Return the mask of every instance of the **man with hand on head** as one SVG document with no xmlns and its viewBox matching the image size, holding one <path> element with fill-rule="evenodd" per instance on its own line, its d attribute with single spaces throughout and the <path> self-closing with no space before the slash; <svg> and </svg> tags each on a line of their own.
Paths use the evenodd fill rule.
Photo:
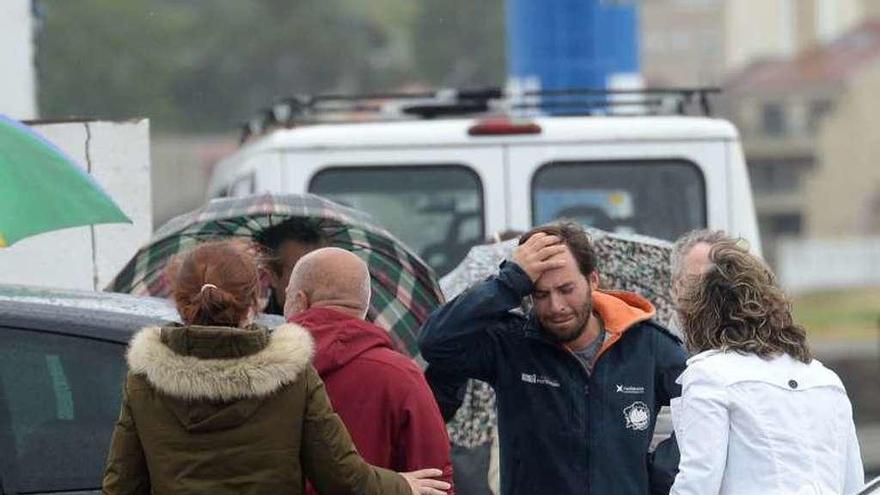
<svg viewBox="0 0 880 495">
<path fill-rule="evenodd" d="M 320 248 L 302 256 L 293 268 L 285 299 L 284 314 L 288 321 L 305 327 L 314 338 L 316 350 L 314 365 L 325 384 L 333 407 L 340 416 L 350 433 L 359 453 L 369 462 L 377 466 L 403 471 L 432 467 L 443 468 L 443 481 L 452 482 L 449 440 L 441 414 L 422 372 L 412 359 L 395 351 L 387 331 L 364 320 L 370 301 L 370 277 L 367 266 L 360 258 L 348 251 L 337 248 Z"/>
<path fill-rule="evenodd" d="M 573 494 L 638 494 L 667 492 L 673 475 L 656 472 L 648 451 L 657 410 L 681 392 L 675 380 L 685 365 L 686 356 L 679 340 L 652 319 L 656 311 L 648 301 L 633 293 L 600 291 L 595 255 L 585 230 L 574 223 L 563 223 L 541 226 L 523 235 L 511 261 L 502 263 L 499 274 L 479 283 L 436 311 L 422 329 L 420 345 L 424 358 L 439 369 L 459 372 L 493 385 L 497 396 L 501 458 L 501 491 L 504 495 L 546 493 Z M 525 316 L 511 312 L 528 296 L 533 309 Z M 654 478 L 668 480 L 662 487 L 656 485 Z"/>
</svg>

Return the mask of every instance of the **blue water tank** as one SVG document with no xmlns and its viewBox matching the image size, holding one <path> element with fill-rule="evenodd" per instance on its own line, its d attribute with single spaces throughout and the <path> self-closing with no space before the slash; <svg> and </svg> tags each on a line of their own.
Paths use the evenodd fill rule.
<svg viewBox="0 0 880 495">
<path fill-rule="evenodd" d="M 556 89 L 576 87 L 598 88 L 633 87 L 633 80 L 639 80 L 638 9 L 636 0 L 507 0 L 507 42 L 509 75 L 512 83 L 531 89 Z"/>
</svg>

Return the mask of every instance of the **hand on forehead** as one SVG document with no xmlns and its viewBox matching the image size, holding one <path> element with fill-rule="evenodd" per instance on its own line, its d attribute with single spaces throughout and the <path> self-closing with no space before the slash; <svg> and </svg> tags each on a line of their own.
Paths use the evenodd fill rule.
<svg viewBox="0 0 880 495">
<path fill-rule="evenodd" d="M 570 250 L 566 247 L 563 251 L 550 257 L 547 261 L 560 261 L 562 266 L 551 268 L 543 272 L 536 282 L 536 285 L 545 285 L 549 284 L 550 287 L 561 284 L 577 275 L 581 275 L 578 266 L 577 262 Z"/>
<path fill-rule="evenodd" d="M 560 244 L 560 239 L 556 236 L 548 235 L 542 232 L 538 232 L 531 236 L 515 249 L 512 258 L 513 262 L 517 264 L 530 278 L 534 282 L 547 270 L 561 266 L 564 262 L 564 258 L 555 258 L 556 255 L 565 250 L 565 246 Z"/>
</svg>

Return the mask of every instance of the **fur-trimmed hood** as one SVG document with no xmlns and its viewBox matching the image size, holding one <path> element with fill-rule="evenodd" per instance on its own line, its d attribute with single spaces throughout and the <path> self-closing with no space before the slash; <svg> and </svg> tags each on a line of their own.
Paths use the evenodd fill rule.
<svg viewBox="0 0 880 495">
<path fill-rule="evenodd" d="M 314 345 L 310 334 L 299 325 L 287 324 L 277 328 L 271 333 L 265 346 L 256 352 L 239 357 L 225 358 L 203 358 L 176 352 L 163 341 L 162 327 L 147 327 L 139 331 L 131 341 L 127 354 L 129 369 L 134 374 L 144 375 L 147 381 L 159 391 L 173 398 L 188 400 L 230 401 L 265 397 L 296 380 L 311 362 L 314 352 Z"/>
</svg>

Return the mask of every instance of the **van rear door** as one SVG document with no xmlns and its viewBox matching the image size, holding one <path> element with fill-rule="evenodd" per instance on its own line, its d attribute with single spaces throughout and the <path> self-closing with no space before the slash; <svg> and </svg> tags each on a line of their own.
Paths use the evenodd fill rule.
<svg viewBox="0 0 880 495">
<path fill-rule="evenodd" d="M 517 205 L 510 205 L 514 228 L 520 229 L 561 218 L 569 218 L 604 230 L 635 233 L 671 240 L 692 229 L 706 227 L 727 228 L 726 147 L 722 140 L 715 141 L 559 143 L 519 145 L 513 144 L 505 146 L 505 164 L 507 168 L 509 198 L 529 198 Z"/>
</svg>

